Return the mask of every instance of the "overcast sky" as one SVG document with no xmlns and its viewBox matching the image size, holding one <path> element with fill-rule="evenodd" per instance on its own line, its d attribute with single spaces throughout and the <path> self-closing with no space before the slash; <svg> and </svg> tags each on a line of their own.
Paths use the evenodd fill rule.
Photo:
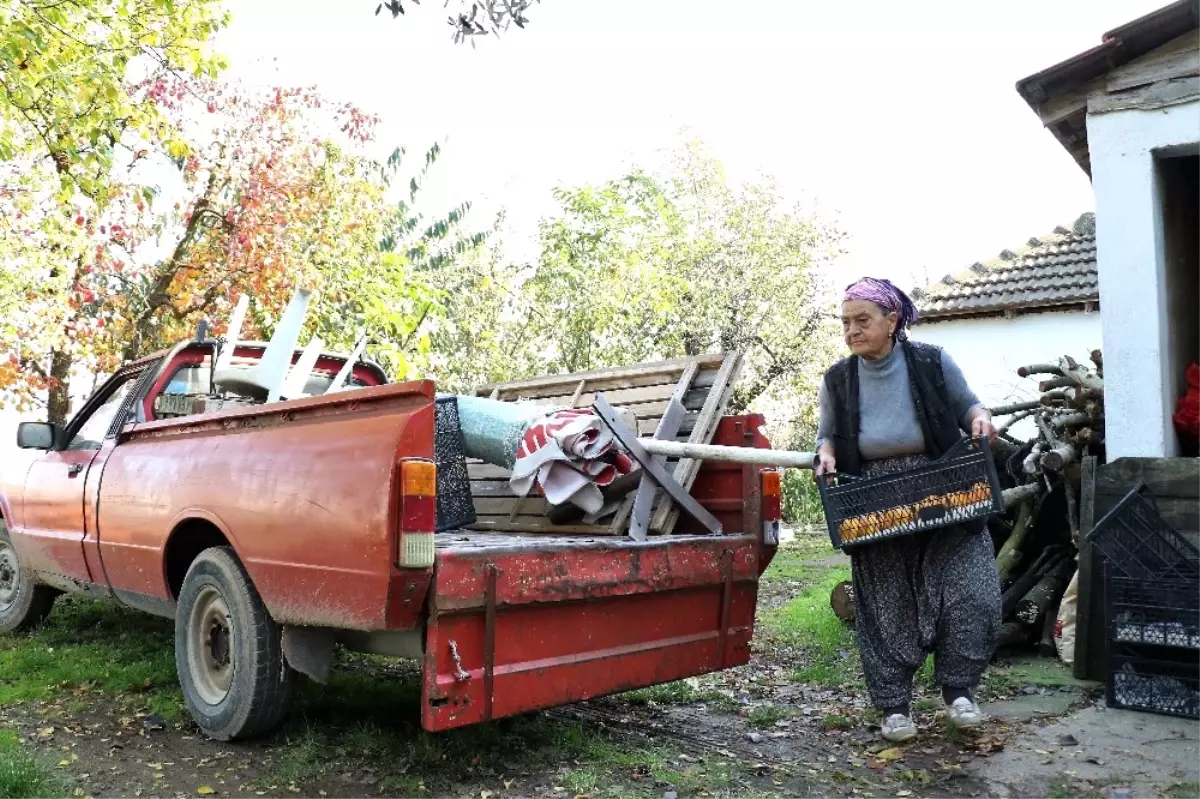
<svg viewBox="0 0 1200 799">
<path fill-rule="evenodd" d="M 531 26 L 470 45 L 453 45 L 441 1 L 427 0 L 400 19 L 372 15 L 376 0 L 233 0 L 234 23 L 219 43 L 239 75 L 255 82 L 315 85 L 324 93 L 354 102 L 383 117 L 382 146 L 402 144 L 414 151 L 442 139 L 447 147 L 430 194 L 431 205 L 474 199 L 480 227 L 495 208 L 507 207 L 514 231 L 512 257 L 530 258 L 537 218 L 553 210 L 552 187 L 615 178 L 632 163 L 650 163 L 688 127 L 701 137 L 737 178 L 769 173 L 789 198 L 821 205 L 852 237 L 845 277 L 879 273 L 910 285 L 938 278 L 1072 220 L 1093 207 L 1089 181 L 1014 91 L 1015 81 L 1098 44 L 1103 32 L 1159 7 L 1163 0 L 1019 0 L 985 4 L 933 0 L 838 2 L 786 0 L 544 0 L 530 10 Z"/>
</svg>

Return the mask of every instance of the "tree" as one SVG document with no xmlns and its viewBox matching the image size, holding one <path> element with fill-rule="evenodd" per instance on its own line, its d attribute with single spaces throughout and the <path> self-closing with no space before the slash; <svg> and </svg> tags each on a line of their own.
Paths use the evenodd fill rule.
<svg viewBox="0 0 1200 799">
<path fill-rule="evenodd" d="M 639 170 L 602 186 L 558 190 L 561 214 L 540 224 L 541 257 L 525 289 L 538 312 L 526 321 L 544 353 L 545 370 L 576 371 L 641 360 L 700 353 L 711 349 L 744 349 L 748 357 L 733 409 L 742 410 L 757 401 L 807 395 L 815 386 L 818 366 L 827 363 L 834 322 L 823 274 L 838 249 L 841 232 L 796 208 L 786 208 L 770 181 L 733 188 L 719 164 L 695 142 L 677 153 L 667 175 L 657 176 Z"/>
<path fill-rule="evenodd" d="M 531 341 L 526 338 L 526 326 L 522 321 L 534 311 L 521 289 L 524 271 L 504 261 L 502 234 L 505 216 L 502 212 L 497 217 L 486 240 L 438 269 L 433 279 L 442 290 L 442 313 L 427 319 L 421 330 L 430 340 L 428 369 L 443 390 L 467 392 L 482 384 L 503 381 L 535 373 L 539 362 L 532 354 Z"/>
<path fill-rule="evenodd" d="M 453 39 L 456 44 L 469 38 L 474 47 L 474 37 L 489 34 L 498 35 L 514 24 L 523 29 L 529 21 L 524 14 L 537 0 L 459 0 L 459 10 L 449 16 L 448 23 L 454 30 Z M 384 10 L 390 11 L 393 20 L 406 13 L 405 1 L 418 6 L 421 0 L 387 0 L 376 4 L 375 15 Z"/>
<path fill-rule="evenodd" d="M 412 373 L 428 348 L 428 339 L 415 334 L 423 319 L 440 312 L 436 294 L 420 271 L 469 248 L 476 239 L 456 235 L 465 205 L 430 223 L 411 209 L 423 176 L 436 159 L 438 147 L 431 150 L 420 173 L 408 181 L 407 200 L 393 207 L 385 195 L 400 173 L 401 150 L 383 165 L 355 150 L 373 139 L 375 119 L 349 104 L 333 104 L 311 91 L 291 88 L 251 93 L 232 85 L 191 81 L 186 87 L 166 80 L 150 89 L 196 143 L 186 155 L 139 148 L 123 170 L 127 180 L 101 213 L 65 220 L 53 204 L 39 216 L 38 227 L 55 231 L 50 238 L 72 247 L 46 250 L 34 236 L 7 242 L 18 269 L 10 270 L 8 298 L 20 293 L 29 312 L 12 326 L 21 339 L 17 373 L 0 373 L 0 387 L 26 406 L 43 390 L 48 390 L 48 413 L 53 422 L 65 418 L 72 368 L 82 366 L 90 373 L 109 372 L 119 364 L 188 336 L 202 316 L 225 319 L 238 295 L 249 291 L 256 300 L 247 335 L 268 329 L 297 285 L 308 285 L 320 293 L 307 327 L 331 347 L 349 350 L 361 329 L 373 333 L 377 357 L 399 378 Z M 19 275 L 35 276 L 36 287 L 17 285 Z"/>
<path fill-rule="evenodd" d="M 178 151 L 186 147 L 153 94 L 126 81 L 132 71 L 147 75 L 214 76 L 225 66 L 224 59 L 209 52 L 209 41 L 229 20 L 220 0 L 28 0 L 0 5 L 0 162 L 25 161 L 25 170 L 35 172 L 48 163 L 58 178 L 60 199 L 69 202 L 77 191 L 101 204 L 107 201 L 107 186 L 119 145 L 130 138 L 171 142 Z"/>
</svg>

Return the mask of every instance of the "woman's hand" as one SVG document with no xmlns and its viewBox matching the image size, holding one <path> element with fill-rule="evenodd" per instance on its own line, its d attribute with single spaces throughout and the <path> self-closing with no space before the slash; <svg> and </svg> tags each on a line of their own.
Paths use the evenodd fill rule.
<svg viewBox="0 0 1200 799">
<path fill-rule="evenodd" d="M 972 436 L 979 437 L 985 436 L 989 439 L 990 443 L 994 444 L 998 437 L 998 433 L 987 411 L 980 409 L 973 418 L 971 428 Z"/>
<path fill-rule="evenodd" d="M 814 467 L 814 474 L 818 476 L 828 473 L 834 473 L 837 471 L 836 466 L 836 462 L 832 446 L 823 443 L 818 449 L 817 456 L 817 462 Z"/>
</svg>

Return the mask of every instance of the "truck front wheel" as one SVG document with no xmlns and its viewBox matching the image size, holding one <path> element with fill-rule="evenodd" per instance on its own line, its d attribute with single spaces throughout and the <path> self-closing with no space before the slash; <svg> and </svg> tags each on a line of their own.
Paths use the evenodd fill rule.
<svg viewBox="0 0 1200 799">
<path fill-rule="evenodd" d="M 240 562 L 229 547 L 217 547 L 204 550 L 190 565 L 181 588 L 175 619 L 175 650 L 177 670 L 185 700 L 194 720 L 210 738 L 226 741 L 270 733 L 288 712 L 295 675 L 283 655 L 281 630 L 270 615 Z"/>
<path fill-rule="evenodd" d="M 13 632 L 26 630 L 37 626 L 48 615 L 59 592 L 49 587 L 37 584 L 33 574 L 22 565 L 14 548 L 4 519 L 0 518 L 0 632 Z"/>
</svg>

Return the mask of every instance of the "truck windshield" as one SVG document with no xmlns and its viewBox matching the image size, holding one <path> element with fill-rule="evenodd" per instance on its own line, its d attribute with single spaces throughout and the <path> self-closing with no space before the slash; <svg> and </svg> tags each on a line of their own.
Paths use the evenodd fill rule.
<svg viewBox="0 0 1200 799">
<path fill-rule="evenodd" d="M 211 393 L 210 370 L 208 363 L 182 365 L 174 374 L 162 393 L 167 394 L 202 395 Z M 335 375 L 331 373 L 313 372 L 305 383 L 304 393 L 311 396 L 321 395 L 328 389 Z M 349 387 L 361 387 L 367 385 L 353 376 L 349 379 Z M 252 364 L 235 364 L 229 368 L 236 369 L 250 369 Z"/>
</svg>

